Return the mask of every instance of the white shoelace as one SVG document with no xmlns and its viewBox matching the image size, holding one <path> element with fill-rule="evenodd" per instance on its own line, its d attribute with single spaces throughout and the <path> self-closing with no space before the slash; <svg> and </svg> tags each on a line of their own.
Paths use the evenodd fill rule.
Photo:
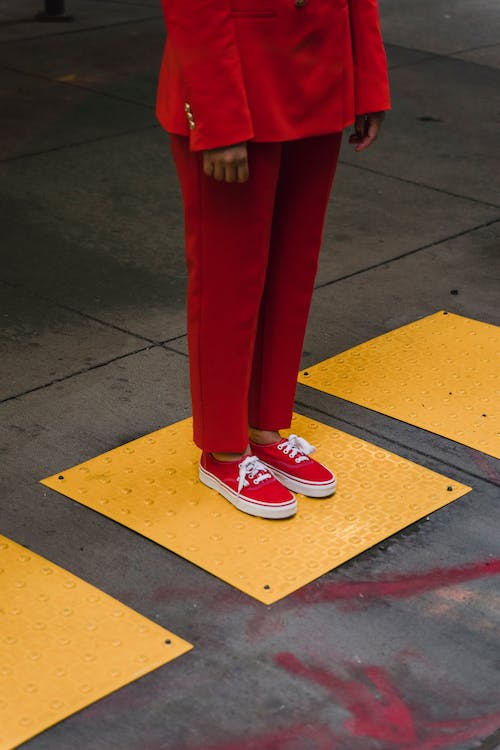
<svg viewBox="0 0 500 750">
<path fill-rule="evenodd" d="M 243 487 L 247 487 L 251 483 L 247 480 L 247 476 L 252 480 L 254 484 L 258 484 L 266 479 L 272 478 L 272 474 L 268 471 L 266 466 L 254 455 L 249 455 L 239 465 L 238 497 L 239 496 Z"/>
<path fill-rule="evenodd" d="M 284 454 L 288 455 L 298 463 L 308 460 L 308 456 L 316 450 L 316 448 L 310 444 L 304 439 L 293 434 L 288 437 L 286 441 L 282 442 L 278 447 Z"/>
</svg>

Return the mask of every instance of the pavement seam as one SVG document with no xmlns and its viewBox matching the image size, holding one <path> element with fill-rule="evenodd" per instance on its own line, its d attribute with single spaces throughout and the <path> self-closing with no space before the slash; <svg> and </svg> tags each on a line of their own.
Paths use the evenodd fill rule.
<svg viewBox="0 0 500 750">
<path fill-rule="evenodd" d="M 385 40 L 385 47 L 394 47 L 411 52 L 413 52 L 426 56 L 417 60 L 413 60 L 393 65 L 389 65 L 389 69 L 392 70 L 410 66 L 423 64 L 436 59 L 442 59 L 462 62 L 462 63 L 481 66 L 495 70 L 499 69 L 490 65 L 472 60 L 467 60 L 457 57 L 458 55 L 498 46 L 498 43 L 489 44 L 480 46 L 456 50 L 448 52 L 435 52 L 428 50 L 403 45 Z"/>
<path fill-rule="evenodd" d="M 0 400 L 0 405 L 9 402 L 38 391 L 51 387 L 51 386 L 65 381 L 77 376 L 90 372 L 139 353 L 151 350 L 155 348 L 163 348 L 156 344 L 153 344 L 119 355 L 103 362 L 97 363 L 52 380 L 38 386 L 31 388 L 19 393 Z"/>
<path fill-rule="evenodd" d="M 401 441 L 393 439 L 385 434 L 344 418 L 333 415 L 323 409 L 309 404 L 303 401 L 296 400 L 294 405 L 301 407 L 359 430 L 363 433 L 382 439 L 395 446 L 401 447 L 423 457 L 436 460 L 441 464 L 457 471 L 463 475 L 482 481 L 492 486 L 499 486 L 497 482 L 456 465 L 442 458 L 436 459 L 433 455 Z M 4 403 L 46 388 L 74 377 L 94 370 L 136 354 L 156 348 L 160 348 L 182 356 L 188 358 L 187 354 L 164 344 L 153 343 L 149 346 L 143 347 L 137 350 L 123 354 L 106 361 L 72 373 L 5 399 L 0 400 L 0 404 Z M 172 342 L 184 336 L 184 335 L 171 338 Z"/>
<path fill-rule="evenodd" d="M 72 148 L 89 145 L 111 139 L 128 136 L 133 134 L 145 132 L 149 130 L 157 130 L 162 127 L 157 123 L 146 125 L 133 129 L 100 136 L 87 140 L 71 142 L 58 146 L 35 152 L 28 152 L 5 158 L 0 158 L 0 164 L 12 162 L 47 154 L 60 151 L 68 148 Z"/>
<path fill-rule="evenodd" d="M 388 64 L 388 70 L 391 71 L 397 70 L 414 65 L 418 63 L 427 62 L 434 59 L 438 58 L 439 56 L 432 53 L 431 52 L 428 56 L 420 59 L 392 65 Z"/>
<path fill-rule="evenodd" d="M 160 345 L 168 351 L 178 354 L 186 358 L 190 358 L 189 357 L 188 353 L 182 351 L 171 346 L 167 346 L 164 344 Z M 183 336 L 180 336 L 176 338 L 181 338 L 185 336 L 187 334 L 183 334 Z"/>
<path fill-rule="evenodd" d="M 185 332 L 172 337 L 171 337 L 165 340 L 159 341 L 157 343 L 162 346 L 168 344 L 168 343 L 176 341 L 187 336 L 187 332 Z"/>
<path fill-rule="evenodd" d="M 373 174 L 415 186 L 431 190 L 450 197 L 457 198 L 493 208 L 500 208 L 500 203 L 498 204 L 486 201 L 469 196 L 452 192 L 448 190 L 406 178 L 391 174 L 369 167 L 361 165 L 343 159 L 338 162 L 344 166 L 349 166 L 359 170 L 369 172 Z"/>
<path fill-rule="evenodd" d="M 407 67 L 422 62 L 426 62 L 441 56 L 437 53 L 416 48 L 409 47 L 395 43 L 385 41 L 385 47 L 399 48 L 398 49 L 423 55 L 425 56 L 417 60 L 411 60 L 391 65 L 388 59 L 388 69 L 392 71 L 401 68 Z"/>
<path fill-rule="evenodd" d="M 356 271 L 320 284 L 315 286 L 315 290 L 322 289 L 337 283 L 354 277 L 364 273 L 390 264 L 396 261 L 406 258 L 422 251 L 436 247 L 444 243 L 458 238 L 492 225 L 500 221 L 500 216 L 482 224 L 469 228 L 460 232 L 413 249 L 409 251 Z"/>
<path fill-rule="evenodd" d="M 163 18 L 162 14 L 140 18 L 132 19 L 105 24 L 98 26 L 88 27 L 77 29 L 66 29 L 63 31 L 56 31 L 52 33 L 43 33 L 34 35 L 29 37 L 25 37 L 18 39 L 13 39 L 5 41 L 4 43 L 19 43 L 33 41 L 41 39 L 51 38 L 68 35 L 94 31 L 128 25 L 135 23 L 140 23 Z"/>
<path fill-rule="evenodd" d="M 63 303 L 55 301 L 50 298 L 33 291 L 28 287 L 21 284 L 2 279 L 1 278 L 0 282 L 9 287 L 15 289 L 19 289 L 30 298 L 46 302 L 57 308 L 65 310 L 97 323 L 103 326 L 131 336 L 149 344 L 159 345 L 161 342 L 156 341 L 140 334 L 135 333 L 110 322 L 105 321 L 90 314 L 79 310 Z"/>
<path fill-rule="evenodd" d="M 56 307 L 73 313 L 104 326 L 139 339 L 155 346 L 159 346 L 184 356 L 189 356 L 185 353 L 165 344 L 181 339 L 186 336 L 185 332 L 169 339 L 158 341 L 147 337 L 98 318 L 87 313 L 39 294 L 24 286 L 4 279 L 0 281 L 9 287 L 20 289 L 31 297 L 48 303 Z M 476 226 L 426 245 L 411 250 L 398 256 L 384 260 L 376 264 L 358 270 L 315 286 L 315 290 L 321 289 L 392 263 L 441 244 L 494 224 L 500 221 L 500 216 L 483 224 Z"/>
<path fill-rule="evenodd" d="M 97 88 L 94 88 L 70 81 L 65 80 L 45 74 L 32 71 L 29 71 L 3 64 L 2 67 L 5 70 L 29 77 L 50 82 L 91 93 L 124 103 L 135 105 L 150 110 L 155 110 L 155 104 L 149 104 L 110 93 Z"/>
<path fill-rule="evenodd" d="M 140 2 L 135 2 L 132 0 L 100 0 L 100 4 L 104 2 L 105 3 L 118 5 L 127 7 L 128 6 L 135 7 L 133 6 L 142 7 L 149 7 L 154 8 L 154 3 L 149 4 L 149 3 L 144 4 Z"/>
<path fill-rule="evenodd" d="M 499 487 L 498 483 L 484 476 L 475 473 L 467 469 L 462 466 L 458 466 L 443 458 L 437 457 L 432 453 L 428 453 L 413 446 L 396 439 L 389 437 L 385 434 L 344 418 L 333 415 L 323 409 L 309 404 L 303 401 L 296 400 L 295 405 L 346 425 L 367 434 L 383 440 L 390 444 L 406 450 L 436 462 L 456 471 L 460 474 L 464 476 L 479 480 L 494 487 Z M 409 425 L 419 432 L 429 432 L 414 425 Z M 444 440 L 448 439 L 436 433 L 428 433 L 436 437 Z M 397 419 L 407 426 L 409 423 Z M 384 418 L 389 416 L 381 414 Z"/>
<path fill-rule="evenodd" d="M 456 55 L 475 51 L 500 46 L 499 41 L 494 43 L 487 44 L 466 48 L 461 49 L 451 52 L 453 53 L 447 53 L 447 55 L 452 57 Z M 474 62 L 473 60 L 469 62 Z M 470 61 L 465 61 L 468 62 Z"/>
</svg>

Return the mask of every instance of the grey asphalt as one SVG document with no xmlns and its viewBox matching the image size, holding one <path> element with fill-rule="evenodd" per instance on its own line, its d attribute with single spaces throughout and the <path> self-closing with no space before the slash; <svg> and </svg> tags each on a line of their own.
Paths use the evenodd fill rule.
<svg viewBox="0 0 500 750">
<path fill-rule="evenodd" d="M 154 119 L 155 87 L 165 33 L 158 0 L 66 0 L 75 22 L 43 25 L 31 20 L 42 2 L 0 0 L 0 148 L 1 316 L 0 351 L 1 517 L 0 532 L 60 565 L 195 644 L 195 650 L 51 728 L 23 745 L 30 750 L 425 750 L 500 749 L 499 468 L 492 458 L 443 438 L 299 385 L 297 410 L 472 486 L 474 491 L 311 584 L 303 595 L 266 607 L 150 541 L 38 484 L 40 479 L 190 415 L 185 330 L 182 204 L 167 139 Z M 302 361 L 306 366 L 441 309 L 490 323 L 499 324 L 500 188 L 500 4 L 495 0 L 381 0 L 382 22 L 391 70 L 393 108 L 377 146 L 360 156 L 345 144 L 328 214 L 318 280 Z"/>
</svg>

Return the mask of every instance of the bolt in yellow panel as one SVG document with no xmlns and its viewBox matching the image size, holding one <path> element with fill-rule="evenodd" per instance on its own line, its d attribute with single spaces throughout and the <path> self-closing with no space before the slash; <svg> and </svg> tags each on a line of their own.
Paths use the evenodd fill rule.
<svg viewBox="0 0 500 750">
<path fill-rule="evenodd" d="M 500 328 L 442 311 L 366 342 L 309 368 L 299 374 L 299 382 L 458 442 L 500 459 L 499 418 Z"/>
<path fill-rule="evenodd" d="M 0 535 L 0 750 L 10 750 L 47 728 L 102 697 L 151 671 L 191 649 L 190 644 L 63 569 L 10 540 Z"/>
<path fill-rule="evenodd" d="M 294 518 L 278 521 L 251 517 L 237 510 L 224 498 L 198 481 L 199 451 L 191 444 L 192 424 L 190 418 L 124 445 L 73 468 L 43 480 L 43 484 L 113 519 L 182 556 L 267 605 L 278 600 L 431 512 L 468 492 L 469 488 L 364 441 L 297 414 L 291 429 L 318 447 L 318 457 L 338 472 L 339 489 L 332 498 L 323 501 L 299 497 L 299 512 Z"/>
</svg>

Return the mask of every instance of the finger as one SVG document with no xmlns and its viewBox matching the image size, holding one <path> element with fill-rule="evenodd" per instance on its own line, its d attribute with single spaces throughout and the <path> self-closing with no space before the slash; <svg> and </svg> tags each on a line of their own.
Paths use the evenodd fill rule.
<svg viewBox="0 0 500 750">
<path fill-rule="evenodd" d="M 366 121 L 367 119 L 365 115 L 358 115 L 355 119 L 354 127 L 354 131 L 349 137 L 349 144 L 360 144 L 363 140 L 366 135 L 366 128 L 367 126 Z"/>
<path fill-rule="evenodd" d="M 355 133 L 351 135 L 349 139 L 349 143 L 355 145 L 355 151 L 361 150 L 358 148 L 363 145 L 366 142 L 367 136 L 368 138 L 367 134 L 361 134 Z"/>
<path fill-rule="evenodd" d="M 376 136 L 367 136 L 356 146 L 355 150 L 359 152 L 362 151 L 366 150 L 372 144 L 376 138 Z"/>
<path fill-rule="evenodd" d="M 370 124 L 367 135 L 363 143 L 364 149 L 370 147 L 376 140 L 378 136 L 379 132 L 379 124 L 376 122 Z"/>
<path fill-rule="evenodd" d="M 220 161 L 215 161 L 214 166 L 213 177 L 218 181 L 223 181 L 225 176 L 224 169 L 224 163 Z"/>
<path fill-rule="evenodd" d="M 380 124 L 377 122 L 372 122 L 368 130 L 368 137 L 371 138 L 371 142 L 373 143 L 378 137 L 379 132 L 380 128 Z"/>
<path fill-rule="evenodd" d="M 233 162 L 231 163 L 225 163 L 225 181 L 230 183 L 236 181 L 237 171 L 237 165 Z"/>
<path fill-rule="evenodd" d="M 371 139 L 369 137 L 365 137 L 355 148 L 355 151 L 358 152 L 364 151 L 367 147 L 368 148 L 371 143 Z"/>
<path fill-rule="evenodd" d="M 203 171 L 205 175 L 209 177 L 213 176 L 213 172 L 214 166 L 213 162 L 209 157 L 207 154 L 203 154 Z"/>
<path fill-rule="evenodd" d="M 355 119 L 354 127 L 355 131 L 355 134 L 361 137 L 365 134 L 365 127 L 366 119 L 365 115 L 358 115 Z"/>
<path fill-rule="evenodd" d="M 366 131 L 363 138 L 359 140 L 357 147 L 354 149 L 357 151 L 362 151 L 371 146 L 378 136 L 380 130 L 381 124 L 381 120 L 375 118 L 367 117 L 366 122 Z"/>
<path fill-rule="evenodd" d="M 249 177 L 249 170 L 247 158 L 238 164 L 237 171 L 237 178 L 238 182 L 242 183 L 248 181 Z"/>
</svg>

